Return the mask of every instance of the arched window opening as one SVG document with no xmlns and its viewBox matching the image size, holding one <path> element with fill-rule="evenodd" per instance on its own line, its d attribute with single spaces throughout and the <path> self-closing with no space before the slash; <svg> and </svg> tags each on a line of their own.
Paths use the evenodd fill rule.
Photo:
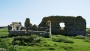
<svg viewBox="0 0 90 51">
<path fill-rule="evenodd" d="M 62 22 L 60 23 L 59 23 L 61 30 L 64 30 L 65 26 L 65 24 L 66 23 Z"/>
</svg>

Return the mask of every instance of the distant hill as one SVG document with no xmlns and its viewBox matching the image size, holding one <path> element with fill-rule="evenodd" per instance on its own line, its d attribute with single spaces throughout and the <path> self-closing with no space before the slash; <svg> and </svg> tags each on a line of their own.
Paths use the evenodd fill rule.
<svg viewBox="0 0 90 51">
<path fill-rule="evenodd" d="M 87 28 L 86 31 L 90 30 L 90 28 Z"/>
<path fill-rule="evenodd" d="M 0 29 L 5 28 L 7 28 L 7 26 L 0 26 Z"/>
</svg>

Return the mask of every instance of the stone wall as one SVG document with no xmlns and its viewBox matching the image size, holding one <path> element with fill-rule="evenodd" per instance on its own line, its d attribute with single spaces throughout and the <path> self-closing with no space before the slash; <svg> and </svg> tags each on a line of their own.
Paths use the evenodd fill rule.
<svg viewBox="0 0 90 51">
<path fill-rule="evenodd" d="M 73 16 L 48 16 L 50 17 L 45 17 L 41 20 L 43 21 L 39 24 L 39 26 L 44 27 L 46 27 L 46 23 L 49 19 L 50 20 L 52 25 L 51 26 L 51 30 L 52 34 L 57 34 L 70 35 L 85 35 L 86 33 L 86 20 L 80 16 L 75 17 Z M 66 23 L 65 24 L 64 30 L 61 30 L 61 28 L 59 24 L 60 23 L 62 22 Z M 41 30 L 41 29 L 40 28 L 40 30 Z"/>
<path fill-rule="evenodd" d="M 26 34 L 26 31 L 18 30 L 16 31 L 10 30 L 9 35 L 12 36 L 22 36 Z"/>
<path fill-rule="evenodd" d="M 9 36 L 27 36 L 25 35 L 29 36 L 27 35 L 33 35 L 33 34 L 41 36 L 48 38 L 50 37 L 50 33 L 49 32 L 41 31 L 30 31 L 30 30 L 26 33 L 27 32 L 22 30 L 12 31 L 12 29 L 9 33 Z"/>
</svg>

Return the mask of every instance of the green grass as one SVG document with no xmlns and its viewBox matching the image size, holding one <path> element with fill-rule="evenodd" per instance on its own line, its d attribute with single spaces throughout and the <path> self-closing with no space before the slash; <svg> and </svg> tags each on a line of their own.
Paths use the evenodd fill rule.
<svg viewBox="0 0 90 51">
<path fill-rule="evenodd" d="M 49 39 L 48 38 L 45 42 L 47 43 L 41 43 L 40 46 L 25 46 L 21 47 L 20 45 L 21 49 L 18 50 L 21 51 L 30 51 L 28 50 L 35 51 L 90 51 L 90 43 L 86 42 L 83 41 L 85 40 L 77 39 L 73 39 L 74 43 L 75 44 L 66 43 L 60 42 L 62 43 L 56 42 L 54 42 Z M 48 42 L 48 40 L 49 40 L 49 41 Z M 55 44 L 56 44 L 56 45 L 55 46 Z M 44 47 L 44 45 L 45 45 L 45 46 Z"/>
<path fill-rule="evenodd" d="M 12 46 L 12 42 L 15 37 L 9 38 L 11 37 L 1 38 L 0 39 L 0 48 L 4 48 L 8 50 L 6 51 L 90 51 L 90 42 L 85 41 L 85 39 L 78 39 L 70 37 L 67 36 L 67 37 L 64 36 L 65 39 L 69 39 L 75 43 L 71 43 L 57 42 L 52 40 L 53 37 L 56 37 L 57 38 L 61 36 L 62 35 L 52 35 L 52 37 L 50 38 L 38 37 L 41 39 L 40 43 L 37 44 L 39 45 L 27 46 L 13 45 Z M 8 35 L 7 28 L 3 28 L 5 29 L 0 29 L 0 36 L 7 36 Z"/>
<path fill-rule="evenodd" d="M 90 30 L 90 28 L 87 28 L 86 31 Z"/>
<path fill-rule="evenodd" d="M 0 29 L 0 37 L 3 36 L 7 36 L 8 34 L 8 29 L 6 28 L 2 28 L 4 29 Z"/>
</svg>

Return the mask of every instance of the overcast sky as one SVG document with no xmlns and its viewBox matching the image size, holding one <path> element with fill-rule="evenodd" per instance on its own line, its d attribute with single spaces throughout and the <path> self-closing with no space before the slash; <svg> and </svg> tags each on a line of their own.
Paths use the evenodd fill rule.
<svg viewBox="0 0 90 51">
<path fill-rule="evenodd" d="M 56 15 L 65 16 L 81 16 L 86 19 L 87 23 L 87 27 L 90 27 L 90 0 L 0 0 L 0 26 L 4 26 L 8 25 L 13 22 L 22 22 L 22 25 L 24 23 L 26 18 L 30 18 L 32 24 L 37 24 L 38 25 L 41 21 L 43 17 L 48 16 Z"/>
</svg>

